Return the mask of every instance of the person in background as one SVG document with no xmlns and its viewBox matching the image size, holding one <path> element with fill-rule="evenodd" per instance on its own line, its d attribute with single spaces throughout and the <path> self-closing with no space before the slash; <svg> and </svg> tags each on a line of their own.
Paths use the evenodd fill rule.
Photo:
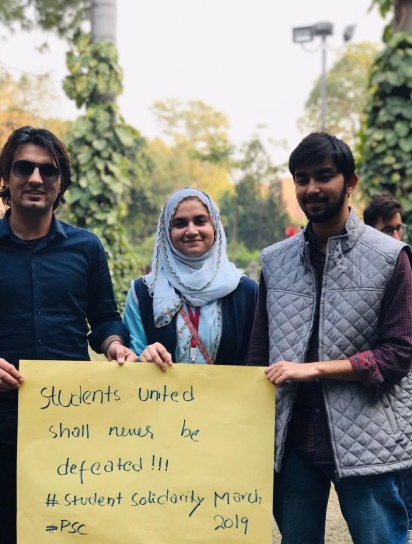
<svg viewBox="0 0 412 544">
<path fill-rule="evenodd" d="M 411 251 L 407 245 L 364 224 L 348 205 L 358 181 L 352 152 L 344 142 L 326 133 L 313 133 L 306 137 L 290 155 L 289 168 L 294 180 L 296 198 L 309 221 L 302 233 L 262 250 L 262 271 L 257 308 L 250 346 L 249 365 L 271 365 L 265 370 L 268 380 L 276 386 L 276 417 L 274 515 L 282 536 L 282 544 L 324 544 L 326 512 L 331 483 L 335 486 L 343 515 L 355 544 L 404 544 L 407 538 L 408 516 L 400 495 L 402 488 L 401 471 L 412 467 L 412 427 L 410 419 L 412 408 L 412 382 L 410 372 L 412 357 L 412 298 Z"/>
<path fill-rule="evenodd" d="M 163 206 L 159 219 L 153 255 L 152 272 L 132 282 L 127 298 L 124 314 L 124 323 L 130 332 L 130 345 L 141 361 L 154 362 L 163 369 L 175 362 L 181 363 L 243 365 L 247 363 L 247 356 L 257 297 L 257 284 L 245 276 L 226 256 L 226 238 L 217 207 L 207 194 L 195 188 L 185 188 L 174 193 Z"/>
<path fill-rule="evenodd" d="M 364 211 L 364 223 L 398 240 L 401 240 L 407 228 L 403 222 L 401 216 L 402 210 L 401 205 L 389 194 L 384 193 L 374 195 L 366 209 Z"/>
<path fill-rule="evenodd" d="M 1 544 L 16 544 L 16 466 L 17 444 L 17 391 L 24 379 L 18 369 L 19 360 L 89 360 L 87 340 L 95 351 L 105 353 L 108 359 L 122 362 L 136 360 L 136 356 L 125 345 L 128 340 L 128 333 L 117 310 L 105 251 L 98 238 L 90 232 L 58 221 L 53 212 L 64 200 L 64 194 L 71 184 L 70 160 L 64 145 L 50 131 L 25 126 L 12 133 L 0 153 L 0 197 L 9 208 L 0 222 L 0 540 Z"/>
<path fill-rule="evenodd" d="M 368 206 L 364 211 L 364 223 L 398 240 L 402 240 L 402 238 L 407 229 L 406 225 L 402 221 L 402 207 L 389 193 L 381 193 L 373 196 Z M 408 538 L 405 544 L 412 544 L 412 470 L 410 469 L 402 473 L 403 485 L 402 497 L 408 513 L 409 523 Z"/>
</svg>

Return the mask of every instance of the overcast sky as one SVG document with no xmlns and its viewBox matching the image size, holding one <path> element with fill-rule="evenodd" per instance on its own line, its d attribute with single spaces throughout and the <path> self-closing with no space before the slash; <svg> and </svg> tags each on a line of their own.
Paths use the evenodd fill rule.
<svg viewBox="0 0 412 544">
<path fill-rule="evenodd" d="M 229 118 L 232 140 L 238 144 L 255 132 L 257 125 L 267 125 L 263 132 L 267 138 L 286 139 L 288 143 L 287 152 L 275 152 L 282 161 L 304 136 L 297 131 L 296 120 L 302 115 L 304 103 L 321 69 L 321 51 L 310 53 L 292 42 L 292 28 L 327 21 L 334 24 L 334 36 L 328 40 L 333 49 L 343 45 L 343 29 L 350 24 L 356 24 L 354 42 L 366 40 L 380 43 L 384 22 L 375 9 L 367 14 L 371 0 L 286 0 L 118 0 L 118 16 L 117 27 L 120 62 L 125 74 L 124 92 L 119 101 L 123 116 L 145 136 L 152 137 L 159 133 L 149 108 L 154 101 L 173 97 L 185 100 L 201 100 L 226 114 Z M 27 34 L 17 33 L 11 37 L 0 29 L 0 36 L 7 37 L 0 42 L 0 62 L 17 76 L 23 71 L 34 73 L 51 72 L 58 88 L 66 73 L 65 58 L 66 44 L 38 31 Z M 72 119 L 78 114 L 74 106 L 62 93 L 53 114 Z M 46 40 L 51 44 L 50 53 L 39 54 L 35 49 Z M 328 66 L 332 64 L 335 53 L 332 49 L 328 54 Z M 321 43 L 318 37 L 309 47 L 316 48 Z"/>
</svg>

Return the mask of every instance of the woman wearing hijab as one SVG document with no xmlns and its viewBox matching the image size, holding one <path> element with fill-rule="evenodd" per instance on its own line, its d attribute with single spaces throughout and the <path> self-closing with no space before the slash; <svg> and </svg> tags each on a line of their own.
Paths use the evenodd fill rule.
<svg viewBox="0 0 412 544">
<path fill-rule="evenodd" d="M 153 361 L 163 369 L 174 362 L 207 364 L 246 365 L 247 356 L 257 297 L 257 284 L 245 276 L 226 256 L 226 238 L 217 207 L 209 196 L 198 189 L 186 188 L 174 193 L 165 204 L 160 214 L 154 248 L 151 273 L 133 281 L 126 302 L 124 322 L 131 334 L 130 347 L 138 356 L 138 361 Z"/>
</svg>

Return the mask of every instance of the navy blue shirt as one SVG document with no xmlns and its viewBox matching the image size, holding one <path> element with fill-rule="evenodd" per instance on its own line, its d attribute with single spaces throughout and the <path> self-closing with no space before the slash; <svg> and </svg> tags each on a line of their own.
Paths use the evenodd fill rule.
<svg viewBox="0 0 412 544">
<path fill-rule="evenodd" d="M 106 254 L 98 237 L 88 231 L 58 221 L 54 216 L 49 233 L 35 244 L 19 239 L 11 230 L 8 223 L 9 210 L 0 222 L 0 356 L 17 367 L 20 359 L 40 360 L 89 360 L 87 338 L 95 352 L 101 352 L 101 345 L 104 339 L 111 335 L 119 335 L 127 344 L 128 334 L 117 311 Z M 12 443 L 16 440 L 17 418 L 17 390 L 0 394 L 0 442 Z"/>
</svg>

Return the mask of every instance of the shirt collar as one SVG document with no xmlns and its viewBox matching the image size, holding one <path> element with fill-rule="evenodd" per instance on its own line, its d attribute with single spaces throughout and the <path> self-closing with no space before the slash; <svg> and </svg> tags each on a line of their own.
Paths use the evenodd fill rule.
<svg viewBox="0 0 412 544">
<path fill-rule="evenodd" d="M 312 224 L 313 223 L 309 222 L 304 234 L 305 234 L 305 239 L 314 247 L 319 250 L 320 250 L 320 245 L 318 239 L 313 231 Z M 345 226 L 339 236 L 343 236 L 343 235 L 347 234 L 347 230 L 346 226 Z"/>
<path fill-rule="evenodd" d="M 3 217 L 0 221 L 0 239 L 7 235 L 11 237 L 15 236 L 9 225 L 9 219 L 11 212 L 9 208 Z M 61 235 L 66 238 L 68 237 L 65 231 L 61 222 L 56 218 L 54 213 L 52 219 L 51 227 L 48 234 L 57 235 Z"/>
</svg>

